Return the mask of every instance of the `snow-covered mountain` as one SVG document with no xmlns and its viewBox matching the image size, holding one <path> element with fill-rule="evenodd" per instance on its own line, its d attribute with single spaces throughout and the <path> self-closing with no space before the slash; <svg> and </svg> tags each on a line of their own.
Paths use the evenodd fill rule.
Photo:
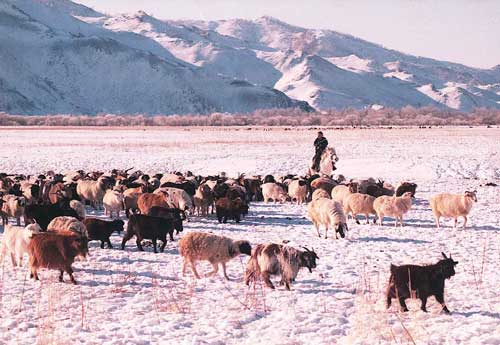
<svg viewBox="0 0 500 345">
<path fill-rule="evenodd" d="M 102 112 L 125 113 L 205 113 L 215 111 L 243 112 L 272 107 L 300 107 L 307 110 L 309 104 L 319 109 L 347 107 L 367 107 L 375 104 L 394 107 L 431 105 L 469 111 L 475 107 L 500 107 L 500 65 L 490 69 L 477 69 L 458 64 L 408 55 L 335 31 L 306 29 L 290 25 L 268 16 L 256 20 L 186 21 L 160 20 L 142 12 L 112 16 L 105 15 L 67 0 L 1 0 L 0 9 L 0 110 L 18 113 L 91 113 Z"/>
</svg>

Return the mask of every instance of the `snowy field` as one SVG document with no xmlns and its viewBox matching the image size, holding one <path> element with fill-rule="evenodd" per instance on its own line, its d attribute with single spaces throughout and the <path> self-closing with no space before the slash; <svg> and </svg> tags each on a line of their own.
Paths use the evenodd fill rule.
<svg viewBox="0 0 500 345">
<path fill-rule="evenodd" d="M 92 241 L 88 261 L 74 263 L 77 286 L 57 282 L 57 271 L 41 271 L 41 282 L 30 281 L 25 268 L 13 269 L 9 260 L 3 261 L 0 282 L 0 344 L 393 344 L 500 344 L 500 187 L 485 187 L 484 182 L 500 183 L 500 129 L 472 128 L 445 129 L 325 130 L 325 134 L 339 155 L 338 172 L 349 177 L 380 177 L 392 183 L 405 179 L 418 183 L 415 205 L 405 217 L 405 228 L 394 228 L 391 219 L 383 226 L 350 224 L 346 239 L 319 239 L 306 216 L 306 206 L 251 203 L 249 216 L 240 223 L 218 224 L 214 218 L 193 217 L 183 231 L 209 231 L 239 239 L 247 239 L 253 244 L 291 240 L 290 245 L 314 247 L 320 258 L 315 272 L 301 271 L 290 293 L 279 286 L 274 292 L 259 285 L 247 288 L 241 280 L 248 256 L 235 259 L 227 266 L 232 281 L 225 281 L 221 275 L 197 280 L 190 274 L 182 278 L 177 242 L 169 242 L 164 253 L 154 254 L 151 247 L 140 253 L 130 240 L 124 252 L 118 248 L 122 238 L 116 233 L 112 238 L 114 249 L 101 249 Z M 153 173 L 174 170 L 192 170 L 195 174 L 226 173 L 269 174 L 304 173 L 313 153 L 314 130 L 252 129 L 5 129 L 0 129 L 3 144 L 0 148 L 0 172 L 35 173 L 50 170 L 133 168 Z M 410 313 L 399 313 L 397 303 L 385 310 L 384 295 L 391 263 L 435 263 L 443 251 L 459 262 L 456 275 L 446 282 L 445 299 L 452 315 L 440 314 L 440 306 L 432 297 L 428 302 L 428 313 L 420 312 L 418 301 L 409 302 Z M 447 220 L 441 230 L 436 230 L 428 202 L 430 196 L 439 192 L 462 192 L 467 189 L 478 189 L 478 201 L 471 211 L 468 230 L 450 228 L 453 221 Z M 209 272 L 210 266 L 199 263 L 200 271 Z"/>
</svg>

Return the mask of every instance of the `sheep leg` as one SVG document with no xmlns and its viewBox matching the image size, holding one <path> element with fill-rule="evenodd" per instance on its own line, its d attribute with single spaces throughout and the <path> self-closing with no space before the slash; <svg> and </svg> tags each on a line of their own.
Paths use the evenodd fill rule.
<svg viewBox="0 0 500 345">
<path fill-rule="evenodd" d="M 140 251 L 144 251 L 143 247 L 142 246 L 142 238 L 138 237 L 136 237 L 136 244 L 138 248 Z M 155 248 L 155 253 L 156 251 L 156 246 Z"/>
<path fill-rule="evenodd" d="M 59 282 L 63 282 L 63 278 L 64 270 L 60 270 L 59 281 Z"/>
<path fill-rule="evenodd" d="M 104 249 L 104 242 L 105 241 L 101 240 L 100 248 L 103 249 Z"/>
<path fill-rule="evenodd" d="M 211 263 L 213 267 L 213 271 L 206 274 L 205 276 L 208 277 L 215 275 L 218 271 L 218 264 L 216 263 Z"/>
<path fill-rule="evenodd" d="M 128 232 L 126 232 L 122 240 L 122 244 L 121 247 L 123 251 L 125 249 L 125 245 L 127 241 L 131 239 L 133 236 L 133 234 Z"/>
<path fill-rule="evenodd" d="M 467 221 L 467 216 L 464 215 L 463 217 L 464 219 L 463 229 L 467 228 L 466 227 Z"/>
<path fill-rule="evenodd" d="M 226 269 L 226 265 L 223 261 L 221 264 L 222 266 L 224 276 L 227 280 L 231 280 L 230 279 L 227 274 Z"/>
<path fill-rule="evenodd" d="M 191 267 L 193 273 L 197 279 L 200 279 L 200 277 L 196 269 L 196 265 L 195 260 L 191 259 L 190 261 Z"/>
<path fill-rule="evenodd" d="M 365 224 L 369 224 L 369 214 L 365 214 L 365 218 L 366 220 Z"/>
<path fill-rule="evenodd" d="M 419 298 L 421 299 L 421 310 L 425 312 L 427 312 L 426 306 L 427 300 L 427 296 Z"/>
<path fill-rule="evenodd" d="M 440 216 L 435 215 L 436 225 L 439 230 L 440 228 Z"/>
<path fill-rule="evenodd" d="M 75 280 L 73 275 L 73 271 L 71 267 L 72 266 L 67 266 L 66 269 L 66 271 L 70 277 L 71 282 L 75 285 L 77 284 L 76 280 Z"/>
<path fill-rule="evenodd" d="M 444 297 L 442 293 L 440 293 L 435 295 L 436 300 L 440 303 L 443 308 L 442 310 L 446 313 L 449 314 L 450 312 L 446 305 L 444 301 Z"/>
<path fill-rule="evenodd" d="M 285 284 L 285 288 L 289 291 L 291 290 L 290 287 L 290 281 L 289 279 L 285 279 L 284 284 Z"/>
<path fill-rule="evenodd" d="M 106 241 L 107 243 L 108 248 L 113 248 L 112 244 L 111 243 L 109 236 Z M 102 246 L 101 248 L 103 248 Z"/>
<path fill-rule="evenodd" d="M 356 224 L 360 224 L 359 220 L 357 218 L 357 214 L 354 214 L 353 212 L 352 216 L 356 223 Z"/>
<path fill-rule="evenodd" d="M 183 260 L 183 262 L 182 275 L 185 276 L 187 268 L 187 260 Z"/>
<path fill-rule="evenodd" d="M 18 266 L 21 267 L 22 267 L 23 255 L 24 254 L 20 254 L 18 260 Z"/>
<path fill-rule="evenodd" d="M 272 289 L 276 289 L 275 288 L 270 279 L 270 275 L 269 272 L 265 271 L 261 273 L 263 279 L 266 286 Z"/>
<path fill-rule="evenodd" d="M 321 235 L 319 230 L 319 226 L 317 222 L 314 222 L 314 225 L 316 229 L 318 236 L 319 237 L 321 238 Z"/>
<path fill-rule="evenodd" d="M 383 214 L 379 214 L 377 215 L 378 217 L 378 225 L 381 226 L 383 225 Z"/>
<path fill-rule="evenodd" d="M 152 239 L 154 253 L 157 253 L 157 239 L 155 238 Z"/>
<path fill-rule="evenodd" d="M 390 295 L 391 294 L 387 294 L 386 304 L 386 308 L 388 309 L 390 308 L 392 303 L 392 299 Z"/>
<path fill-rule="evenodd" d="M 11 253 L 11 259 L 13 267 L 16 267 L 17 265 L 17 261 L 14 253 Z"/>
<path fill-rule="evenodd" d="M 454 218 L 454 229 L 456 229 L 457 228 L 458 218 Z"/>
<path fill-rule="evenodd" d="M 17 219 L 16 217 L 17 225 L 17 226 L 21 226 L 21 224 L 20 217 L 18 217 Z"/>
<path fill-rule="evenodd" d="M 403 297 L 399 297 L 399 301 L 401 308 L 402 306 L 403 312 L 407 312 L 409 311 L 405 302 L 405 298 Z"/>
<path fill-rule="evenodd" d="M 160 248 L 160 252 L 164 252 L 165 246 L 166 248 L 167 241 L 166 237 L 162 240 L 163 242 Z"/>
</svg>

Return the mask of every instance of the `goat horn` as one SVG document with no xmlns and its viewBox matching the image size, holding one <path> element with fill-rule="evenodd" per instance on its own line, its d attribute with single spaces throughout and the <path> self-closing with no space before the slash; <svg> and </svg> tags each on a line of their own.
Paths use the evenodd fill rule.
<svg viewBox="0 0 500 345">
<path fill-rule="evenodd" d="M 444 252 L 442 252 L 442 256 L 446 259 L 448 259 Z"/>
</svg>

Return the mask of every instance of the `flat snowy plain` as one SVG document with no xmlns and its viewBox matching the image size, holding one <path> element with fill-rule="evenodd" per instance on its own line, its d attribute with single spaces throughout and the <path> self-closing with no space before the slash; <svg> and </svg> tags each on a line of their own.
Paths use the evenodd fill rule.
<svg viewBox="0 0 500 345">
<path fill-rule="evenodd" d="M 227 266 L 232 281 L 225 281 L 221 275 L 197 280 L 190 274 L 182 278 L 177 242 L 169 242 L 164 253 L 154 254 L 151 248 L 139 253 L 132 239 L 123 251 L 118 249 L 122 236 L 113 234 L 114 249 L 101 249 L 92 241 L 88 261 L 74 263 L 77 286 L 57 282 L 57 271 L 42 271 L 39 282 L 29 280 L 26 268 L 13 269 L 9 260 L 3 261 L 0 278 L 0 344 L 354 344 L 500 344 L 500 187 L 484 187 L 485 182 L 500 182 L 500 129 L 472 128 L 415 129 L 326 130 L 325 134 L 339 155 L 338 172 L 348 177 L 380 177 L 394 184 L 403 179 L 418 183 L 415 203 L 405 218 L 405 228 L 395 228 L 391 219 L 382 226 L 350 223 L 347 238 L 339 240 L 318 238 L 306 214 L 306 205 L 252 203 L 249 216 L 240 223 L 218 224 L 214 217 L 193 217 L 183 231 L 209 231 L 240 239 L 248 239 L 253 244 L 291 240 L 290 245 L 314 247 L 320 258 L 315 272 L 301 271 L 291 293 L 280 287 L 273 291 L 258 285 L 248 288 L 241 281 L 247 257 L 236 258 Z M 249 128 L 231 129 L 197 128 L 163 129 L 66 129 L 1 128 L 0 172 L 35 173 L 48 170 L 134 168 L 149 172 L 181 171 L 192 170 L 195 174 L 228 173 L 267 174 L 304 173 L 312 155 L 315 130 Z M 385 310 L 384 297 L 390 264 L 435 263 L 443 251 L 459 261 L 455 276 L 446 282 L 445 299 L 452 315 L 442 314 L 438 303 L 432 297 L 428 302 L 428 313 L 421 312 L 417 301 L 409 303 L 410 313 L 400 313 L 396 302 L 389 310 Z M 462 192 L 468 189 L 478 189 L 478 200 L 471 212 L 467 230 L 453 229 L 450 219 L 441 230 L 436 230 L 428 202 L 429 196 L 441 192 Z M 209 264 L 201 263 L 198 270 L 208 272 Z"/>
</svg>

